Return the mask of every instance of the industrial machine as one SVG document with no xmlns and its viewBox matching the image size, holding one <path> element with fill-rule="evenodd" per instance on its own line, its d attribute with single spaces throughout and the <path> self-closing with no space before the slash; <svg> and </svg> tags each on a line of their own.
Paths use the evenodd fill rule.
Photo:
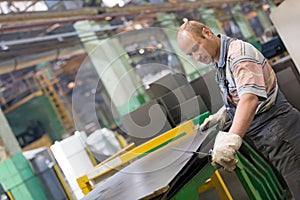
<svg viewBox="0 0 300 200">
<path fill-rule="evenodd" d="M 77 180 L 82 191 L 87 195 L 83 198 L 84 200 L 115 199 L 177 199 L 199 199 L 199 193 L 215 186 L 221 199 L 233 199 L 219 174 L 210 164 L 209 155 L 205 156 L 201 156 L 180 151 L 177 149 L 206 153 L 212 148 L 215 137 L 218 131 L 217 125 L 205 132 L 199 133 L 197 128 L 210 113 L 205 113 L 170 130 L 153 139 L 118 156 L 102 165 L 100 164 L 84 176 Z M 250 199 L 288 199 L 289 192 L 276 173 L 252 148 L 249 144 L 244 141 L 240 151 L 237 155 L 239 162 L 235 171 L 239 178 Z M 114 176 L 107 177 L 108 172 L 114 172 Z"/>
</svg>

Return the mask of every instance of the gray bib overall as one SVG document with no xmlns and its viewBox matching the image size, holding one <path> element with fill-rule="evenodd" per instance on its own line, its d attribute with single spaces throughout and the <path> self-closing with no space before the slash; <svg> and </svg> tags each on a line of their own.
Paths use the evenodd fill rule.
<svg viewBox="0 0 300 200">
<path fill-rule="evenodd" d="M 292 107 L 287 101 L 279 89 L 278 92 L 275 103 L 266 111 L 260 114 L 256 114 L 246 134 L 246 137 L 250 138 L 253 146 L 265 157 L 265 159 L 269 162 L 280 172 L 287 184 L 296 200 L 300 200 L 300 115 L 299 111 Z M 230 97 L 227 80 L 226 81 L 225 71 L 226 63 L 225 67 L 217 69 L 216 78 L 220 88 L 223 88 L 222 98 L 227 109 L 227 113 L 232 121 L 234 118 L 236 107 L 229 102 Z M 227 42 L 227 50 L 232 39 Z"/>
</svg>

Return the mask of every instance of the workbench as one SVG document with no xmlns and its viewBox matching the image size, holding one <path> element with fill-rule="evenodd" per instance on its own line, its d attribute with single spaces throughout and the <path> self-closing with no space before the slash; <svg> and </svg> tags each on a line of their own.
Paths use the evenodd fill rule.
<svg viewBox="0 0 300 200">
<path fill-rule="evenodd" d="M 114 175 L 93 190 L 82 199 L 87 200 L 98 200 L 103 199 L 126 200 L 141 199 L 162 198 L 166 197 L 168 199 L 176 193 L 182 186 L 186 182 L 192 177 L 189 176 L 199 172 L 201 168 L 206 172 L 201 175 L 202 183 L 203 183 L 213 174 L 215 170 L 209 163 L 208 157 L 200 159 L 195 155 L 177 151 L 173 149 L 176 148 L 193 151 L 200 149 L 208 152 L 211 142 L 207 142 L 205 147 L 199 148 L 209 133 L 217 131 L 213 128 L 200 134 L 196 130 L 192 133 L 187 135 L 184 137 L 172 142 L 165 146 L 137 160 Z"/>
<path fill-rule="evenodd" d="M 145 153 L 138 156 L 138 159 L 134 161 L 97 186 L 84 197 L 83 200 L 125 200 L 148 199 L 196 200 L 199 199 L 199 193 L 200 189 L 211 176 L 217 174 L 216 169 L 211 166 L 209 156 L 201 158 L 196 155 L 178 151 L 174 149 L 179 149 L 191 151 L 198 151 L 206 153 L 213 147 L 214 139 L 218 132 L 218 127 L 216 126 L 204 132 L 198 132 L 196 128 L 191 132 L 179 138 L 175 136 L 173 141 L 169 141 L 159 148 L 154 151 L 144 151 Z M 264 200 L 289 199 L 289 191 L 276 172 L 244 139 L 243 143 L 236 156 L 238 163 L 235 172 L 248 195 L 250 200 Z M 198 119 L 194 121 L 197 128 Z M 231 199 L 229 193 L 228 198 L 221 199 Z M 176 134 L 182 135 L 180 131 Z"/>
</svg>

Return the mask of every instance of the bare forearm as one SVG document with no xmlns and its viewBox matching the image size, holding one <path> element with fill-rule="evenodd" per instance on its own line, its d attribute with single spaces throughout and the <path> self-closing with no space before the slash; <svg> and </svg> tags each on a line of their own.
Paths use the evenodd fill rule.
<svg viewBox="0 0 300 200">
<path fill-rule="evenodd" d="M 238 104 L 232 125 L 229 131 L 231 133 L 237 134 L 241 137 L 243 137 L 244 136 L 253 120 L 258 103 L 258 98 L 256 95 L 252 94 L 244 94 L 241 98 Z"/>
</svg>

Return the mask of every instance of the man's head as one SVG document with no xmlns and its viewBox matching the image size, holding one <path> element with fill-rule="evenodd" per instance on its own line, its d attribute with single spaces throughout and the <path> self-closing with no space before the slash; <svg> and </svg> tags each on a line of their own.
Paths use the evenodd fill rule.
<svg viewBox="0 0 300 200">
<path fill-rule="evenodd" d="M 179 47 L 184 53 L 190 56 L 195 60 L 203 63 L 208 64 L 218 59 L 220 50 L 220 42 L 219 38 L 214 35 L 211 30 L 201 23 L 194 21 L 185 21 L 178 31 L 177 40 Z"/>
</svg>

